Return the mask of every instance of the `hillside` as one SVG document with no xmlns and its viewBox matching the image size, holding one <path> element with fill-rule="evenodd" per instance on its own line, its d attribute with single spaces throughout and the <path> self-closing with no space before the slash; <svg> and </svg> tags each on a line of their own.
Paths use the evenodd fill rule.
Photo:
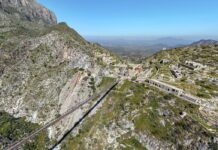
<svg viewBox="0 0 218 150">
<path fill-rule="evenodd" d="M 193 46 L 189 46 L 182 48 L 177 48 L 163 51 L 159 52 L 152 56 L 147 58 L 144 62 L 144 67 L 147 68 L 152 69 L 152 73 L 151 77 L 162 80 L 166 82 L 170 82 L 186 90 L 190 90 L 191 94 L 197 95 L 203 98 L 213 99 L 217 98 L 217 69 L 217 60 L 218 46 L 213 44 L 206 45 L 201 45 Z M 176 77 L 173 73 L 173 71 L 178 72 L 178 74 Z M 207 83 L 209 85 L 204 85 Z"/>
<path fill-rule="evenodd" d="M 202 114 L 204 114 L 208 124 L 217 124 L 218 117 L 218 113 L 217 109 L 218 105 L 218 79 L 217 81 L 218 69 L 217 62 L 218 46 L 213 44 L 206 45 L 204 43 L 203 45 L 189 46 L 181 48 L 177 48 L 169 50 L 159 52 L 156 54 L 144 60 L 144 68 L 150 71 L 149 78 L 155 79 L 173 86 L 179 88 L 185 92 L 194 96 L 205 103 L 208 108 L 202 109 Z"/>
<path fill-rule="evenodd" d="M 22 117 L 26 121 L 42 125 L 58 116 L 74 105 L 92 95 L 98 89 L 98 85 L 106 77 L 114 78 L 120 71 L 113 65 L 121 63 L 120 59 L 116 56 L 99 45 L 90 43 L 84 40 L 77 32 L 70 28 L 64 23 L 56 24 L 56 17 L 51 17 L 52 13 L 34 1 L 9 1 L 1 0 L 0 15 L 1 22 L 0 37 L 0 111 L 6 112 L 15 117 Z M 60 124 L 52 129 L 50 129 L 49 136 L 53 138 L 60 136 L 67 130 L 69 125 L 76 121 L 86 109 L 79 109 L 72 117 L 66 119 L 71 121 Z M 6 134 L 10 127 L 10 123 L 6 123 L 1 126 L 2 131 L 1 137 Z M 27 16 L 28 11 L 36 11 L 38 18 L 34 16 Z M 10 143 L 17 139 L 10 138 L 6 136 L 6 143 Z M 23 132 L 18 132 L 19 136 L 24 136 Z M 10 12 L 5 9 L 10 7 Z M 38 11 L 43 13 L 40 16 Z M 37 10 L 42 8 L 44 11 Z M 78 84 L 74 82 L 77 80 Z"/>
<path fill-rule="evenodd" d="M 172 95 L 163 92 L 146 84 L 134 83 L 126 80 L 121 83 L 106 99 L 102 107 L 92 116 L 86 120 L 84 122 L 73 134 L 66 139 L 62 145 L 62 149 L 72 150 L 75 149 L 125 149 L 129 150 L 132 149 L 143 150 L 150 149 L 154 150 L 159 149 L 213 149 L 217 149 L 217 135 L 210 133 L 207 129 L 202 126 L 200 121 L 204 120 L 204 118 L 199 110 L 198 106 L 189 103 Z M 198 122 L 192 118 L 199 118 Z"/>
<path fill-rule="evenodd" d="M 135 76 L 136 78 L 129 80 L 123 80 L 120 84 L 106 99 L 102 107 L 92 116 L 85 121 L 62 145 L 62 149 L 140 149 L 190 149 L 217 149 L 218 145 L 218 137 L 217 122 L 218 118 L 217 103 L 217 55 L 218 49 L 217 45 L 209 45 L 189 46 L 182 48 L 178 48 L 161 51 L 145 59 L 141 60 L 143 71 Z M 203 98 L 212 105 L 206 106 L 193 104 L 183 99 L 163 91 L 145 82 L 146 79 L 155 79 L 182 89 L 189 93 Z M 207 66 L 206 68 L 194 70 L 184 67 L 182 69 L 182 76 L 178 78 L 174 77 L 171 71 L 171 66 L 185 63 L 185 61 L 193 61 Z"/>
<path fill-rule="evenodd" d="M 212 44 L 183 47 L 159 52 L 149 57 L 141 59 L 139 64 L 131 63 L 122 59 L 98 44 L 88 42 L 74 30 L 65 23 L 57 23 L 55 15 L 49 10 L 40 5 L 34 0 L 0 0 L 0 149 L 4 149 L 9 145 L 41 127 L 50 121 L 61 116 L 68 110 L 105 88 L 116 80 L 121 81 L 86 118 L 79 124 L 80 119 L 91 107 L 97 101 L 94 99 L 51 127 L 41 133 L 21 147 L 21 149 L 47 149 L 54 145 L 65 133 L 71 129 L 74 124 L 79 125 L 64 140 L 57 148 L 64 149 L 81 150 L 110 149 L 182 149 L 218 149 L 217 112 L 217 56 L 218 46 Z M 148 84 L 148 79 L 156 79 L 183 89 L 196 96 L 204 98 L 209 103 L 214 105 L 203 106 L 191 103 L 179 97 Z M 171 68 L 177 66 L 181 69 L 181 78 L 175 78 Z M 200 67 L 195 70 L 194 66 L 188 66 L 191 60 Z"/>
</svg>

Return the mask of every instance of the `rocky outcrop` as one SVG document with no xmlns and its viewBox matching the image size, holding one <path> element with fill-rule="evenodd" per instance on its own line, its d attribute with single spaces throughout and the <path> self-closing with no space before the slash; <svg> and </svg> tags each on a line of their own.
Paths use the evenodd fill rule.
<svg viewBox="0 0 218 150">
<path fill-rule="evenodd" d="M 4 111 L 17 118 L 21 117 L 25 117 L 27 121 L 42 125 L 50 121 L 66 111 L 80 102 L 85 100 L 98 90 L 98 85 L 105 76 L 112 76 L 120 70 L 113 65 L 120 62 L 118 58 L 106 50 L 101 46 L 87 42 L 75 31 L 71 29 L 64 23 L 56 24 L 56 19 L 52 12 L 42 6 L 33 0 L 0 0 L 0 92 L 0 112 Z M 55 126 L 49 128 L 49 137 L 57 140 L 62 135 L 83 115 L 86 110 L 86 105 L 76 111 L 70 116 Z M 0 137 L 1 140 L 1 132 Z"/>
<path fill-rule="evenodd" d="M 102 47 L 89 43 L 84 40 L 74 31 L 62 23 L 38 30 L 29 30 L 23 27 L 16 26 L 16 30 L 12 32 L 8 31 L 8 34 L 3 33 L 4 38 L 0 38 L 0 108 L 0 112 L 4 111 L 11 114 L 15 117 L 26 117 L 26 120 L 35 123 L 42 125 L 62 114 L 75 105 L 91 96 L 97 90 L 97 86 L 104 76 L 110 76 L 110 71 L 112 75 L 116 72 L 112 70 L 112 66 L 105 62 L 109 60 L 115 63 L 116 57 L 112 55 Z M 49 137 L 52 137 L 56 139 L 72 126 L 84 113 L 86 109 L 81 108 L 72 115 L 56 126 L 49 129 Z M 103 61 L 100 57 L 104 56 L 108 58 Z M 74 82 L 78 79 L 78 83 Z M 76 77 L 78 73 L 80 76 Z"/>
<path fill-rule="evenodd" d="M 0 0 L 0 11 L 1 11 L 8 14 L 19 14 L 21 18 L 24 18 L 30 21 L 39 22 L 50 25 L 58 23 L 56 17 L 53 12 L 52 12 L 38 3 L 34 0 Z M 0 19 L 2 19 L 1 17 Z"/>
</svg>

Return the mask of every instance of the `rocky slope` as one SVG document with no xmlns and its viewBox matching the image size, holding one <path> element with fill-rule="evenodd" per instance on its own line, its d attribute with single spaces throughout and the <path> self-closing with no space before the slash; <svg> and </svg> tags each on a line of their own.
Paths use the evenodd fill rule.
<svg viewBox="0 0 218 150">
<path fill-rule="evenodd" d="M 215 44 L 199 44 L 201 45 L 196 45 L 162 51 L 154 55 L 143 60 L 144 68 L 152 69 L 152 73 L 150 77 L 158 79 L 167 82 L 171 83 L 185 90 L 189 90 L 194 95 L 199 96 L 203 98 L 210 99 L 217 99 L 217 71 L 218 73 L 217 64 L 217 58 L 218 46 Z M 173 70 L 178 72 L 176 76 L 173 74 Z"/>
<path fill-rule="evenodd" d="M 214 150 L 218 148 L 218 138 L 217 121 L 218 117 L 217 104 L 217 50 L 217 45 L 211 44 L 191 46 L 182 48 L 178 48 L 162 51 L 140 61 L 143 63 L 141 74 L 136 74 L 136 77 L 130 81 L 125 80 L 106 98 L 102 107 L 93 115 L 84 122 L 62 145 L 62 149 L 141 149 L 206 149 L 212 149 Z M 207 108 L 195 105 L 188 102 L 183 99 L 171 95 L 152 87 L 144 81 L 149 78 L 156 79 L 178 87 L 194 95 L 204 98 L 213 104 L 212 108 Z M 176 65 L 185 63 L 186 61 L 190 61 L 200 66 L 193 70 L 179 65 L 182 72 L 180 78 L 175 78 L 171 71 L 171 67 Z M 143 74 L 144 80 L 139 79 Z M 135 80 L 142 83 L 134 82 Z M 139 65 L 136 69 L 140 69 Z"/>
<path fill-rule="evenodd" d="M 200 149 L 204 150 L 209 149 L 216 149 L 218 145 L 217 133 L 215 134 L 210 132 L 206 129 L 197 121 L 192 118 L 199 118 L 199 120 L 204 120 L 204 118 L 201 114 L 198 106 L 189 103 L 170 94 L 165 93 L 155 88 L 151 87 L 147 84 L 134 83 L 126 80 L 121 83 L 106 99 L 102 107 L 93 115 L 89 118 L 85 120 L 83 124 L 70 136 L 66 139 L 62 145 L 62 149 L 72 150 L 77 149 L 118 149 L 116 150 L 124 149 L 129 150 L 133 149 L 138 150 L 144 150 L 149 149 L 153 150 L 162 149 L 191 149 L 195 150 Z"/>
<path fill-rule="evenodd" d="M 206 115 L 207 123 L 216 125 L 218 118 L 218 113 L 217 109 L 218 105 L 218 75 L 217 77 L 218 70 L 217 61 L 218 46 L 215 44 L 202 44 L 198 45 L 187 46 L 182 48 L 177 48 L 169 50 L 162 51 L 144 60 L 144 67 L 151 71 L 150 78 L 156 79 L 166 83 L 177 87 L 194 96 L 198 97 L 198 98 L 210 103 L 211 107 L 201 112 Z"/>
<path fill-rule="evenodd" d="M 17 27 L 16 30 L 1 33 L 1 60 L 0 64 L 1 68 L 1 75 L 0 79 L 1 91 L 1 98 L 0 102 L 1 110 L 4 110 L 16 116 L 26 116 L 30 121 L 40 123 L 46 122 L 50 120 L 60 113 L 61 105 L 56 104 L 60 104 L 64 105 L 65 97 L 59 95 L 63 92 L 65 96 L 70 94 L 75 90 L 67 91 L 69 89 L 64 86 L 73 86 L 68 84 L 77 78 L 76 74 L 80 71 L 79 83 L 75 88 L 76 92 L 72 98 L 76 101 L 84 100 L 94 92 L 95 92 L 97 84 L 100 83 L 103 76 L 114 76 L 115 71 L 111 75 L 113 68 L 114 70 L 112 63 L 119 62 L 119 60 L 109 52 L 95 44 L 91 44 L 82 39 L 77 33 L 62 23 L 48 28 L 37 31 L 27 30 L 22 27 Z M 67 104 L 70 101 L 66 101 Z M 104 57 L 106 60 L 103 61 Z"/>
<path fill-rule="evenodd" d="M 154 77 L 158 74 L 154 70 L 159 63 L 159 59 L 163 59 L 168 56 L 171 61 L 179 62 L 186 53 L 180 53 L 176 50 L 167 51 L 162 55 L 157 54 L 145 60 L 143 68 L 141 64 L 128 64 L 110 52 L 99 45 L 87 42 L 75 31 L 63 23 L 56 24 L 56 20 L 50 11 L 46 9 L 35 1 L 15 0 L 6 1 L 2 0 L 0 4 L 0 106 L 0 144 L 2 148 L 20 138 L 24 135 L 30 132 L 64 113 L 68 109 L 92 95 L 97 91 L 105 87 L 119 77 L 122 81 L 119 85 L 89 117 L 69 136 L 59 148 L 66 149 L 182 149 L 217 149 L 217 130 L 206 124 L 205 117 L 196 105 L 191 104 L 169 94 L 164 93 L 148 85 L 143 80 L 141 84 L 134 81 L 140 77 Z M 93 102 L 90 103 L 79 109 L 71 115 L 41 134 L 35 139 L 24 145 L 23 149 L 46 149 L 57 141 L 84 113 L 91 106 Z M 205 49 L 197 47 L 191 56 L 187 54 L 187 58 L 194 60 L 202 59 L 202 61 L 216 71 L 216 55 L 212 55 L 210 60 L 203 59 L 213 52 L 216 54 L 216 46 L 211 53 Z M 176 53 L 181 55 L 181 57 L 169 57 Z M 212 71 L 210 75 L 217 76 Z"/>
<path fill-rule="evenodd" d="M 38 3 L 34 0 L 0 0 L 1 17 L 0 18 L 4 20 L 8 19 L 6 20 L 13 21 L 11 20 L 10 20 L 6 17 L 13 16 L 17 18 L 21 18 L 29 20 L 29 21 L 40 22 L 40 21 L 46 24 L 52 25 L 57 23 L 57 21 L 56 17 L 53 12 L 52 12 Z M 2 24 L 2 21 L 1 22 Z"/>
<path fill-rule="evenodd" d="M 0 110 L 9 113 L 15 117 L 25 117 L 25 120 L 42 125 L 58 116 L 77 103 L 86 99 L 98 89 L 97 85 L 100 84 L 103 77 L 114 77 L 119 73 L 119 69 L 114 65 L 122 62 L 117 57 L 97 44 L 93 44 L 86 41 L 75 31 L 67 26 L 65 23 L 56 24 L 56 20 L 52 13 L 34 1 L 13 1 L 1 1 L 0 15 L 3 22 L 1 20 L 0 42 Z M 49 137 L 56 139 L 60 136 L 67 130 L 69 125 L 73 124 L 81 115 L 85 110 L 85 108 L 79 110 L 64 122 L 49 130 Z M 6 11 L 7 6 L 14 9 L 12 10 L 16 10 L 15 14 Z"/>
</svg>

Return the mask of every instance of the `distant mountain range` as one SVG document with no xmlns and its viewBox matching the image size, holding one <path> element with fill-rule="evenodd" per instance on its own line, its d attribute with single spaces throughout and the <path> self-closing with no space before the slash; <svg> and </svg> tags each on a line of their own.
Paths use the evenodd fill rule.
<svg viewBox="0 0 218 150">
<path fill-rule="evenodd" d="M 192 45 L 203 45 L 214 44 L 218 44 L 218 41 L 209 39 L 207 40 L 203 40 L 205 39 L 198 41 L 191 44 Z"/>
<path fill-rule="evenodd" d="M 190 40 L 186 40 L 178 38 L 169 37 L 154 39 L 149 39 L 137 37 L 122 37 L 124 38 L 118 37 L 86 37 L 87 40 L 91 42 L 95 42 L 99 43 L 110 50 L 121 55 L 125 55 L 130 56 L 136 55 L 147 56 L 152 54 L 163 49 L 167 49 L 171 48 L 178 47 L 191 44 L 194 41 Z"/>
<path fill-rule="evenodd" d="M 195 41 L 193 40 L 187 40 L 179 38 L 169 37 L 159 38 L 155 39 L 151 39 L 140 37 L 86 37 L 86 38 L 88 41 L 100 43 L 101 45 L 106 46 L 125 46 L 150 47 L 154 45 L 164 45 L 164 47 L 174 47 L 180 45 L 186 45 L 190 44 Z"/>
<path fill-rule="evenodd" d="M 154 42 L 154 44 L 160 43 L 166 45 L 168 45 L 170 47 L 174 47 L 186 45 L 190 44 L 194 41 L 190 40 L 188 40 L 180 38 L 166 37 L 164 38 L 160 38 L 156 40 L 152 41 Z"/>
<path fill-rule="evenodd" d="M 146 56 L 151 55 L 163 49 L 168 49 L 177 47 L 181 47 L 189 45 L 193 45 L 212 44 L 218 44 L 218 42 L 214 40 L 206 40 L 202 39 L 202 40 L 196 42 L 193 40 L 188 40 L 180 38 L 168 37 L 167 37 L 156 39 L 149 40 L 144 38 L 134 37 L 129 38 L 127 37 L 122 38 L 112 37 L 87 37 L 85 38 L 91 42 L 95 42 L 99 43 L 103 46 L 116 53 L 120 55 L 129 56 L 138 55 L 142 56 Z"/>
</svg>

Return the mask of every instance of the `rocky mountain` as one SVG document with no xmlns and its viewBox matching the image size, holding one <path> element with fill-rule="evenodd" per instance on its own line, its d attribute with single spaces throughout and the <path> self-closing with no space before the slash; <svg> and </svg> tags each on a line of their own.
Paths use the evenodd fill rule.
<svg viewBox="0 0 218 150">
<path fill-rule="evenodd" d="M 19 129 L 12 131 L 10 123 L 7 122 L 12 116 L 17 118 L 22 117 L 26 117 L 17 122 L 22 122 L 26 121 L 42 125 L 58 116 L 81 101 L 86 99 L 101 87 L 98 86 L 106 76 L 108 81 L 118 74 L 119 70 L 115 65 L 122 62 L 119 58 L 99 45 L 90 43 L 84 40 L 77 32 L 70 28 L 64 23 L 56 24 L 56 17 L 48 10 L 34 1 L 14 1 L 1 1 L 0 15 L 1 17 L 0 41 L 0 110 L 9 113 L 9 116 L 2 112 L 3 120 L 0 133 L 1 137 L 10 133 L 10 136 L 6 136 L 4 140 L 0 140 L 0 145 L 4 146 L 20 138 L 24 135 L 16 133 L 29 133 L 28 127 Z M 75 112 L 76 113 L 62 123 L 50 129 L 48 134 L 51 139 L 58 139 L 82 114 L 86 109 L 87 106 Z M 7 11 L 9 7 L 13 10 L 13 13 Z M 107 82 L 105 82 L 101 85 L 104 87 Z M 27 126 L 36 126 L 27 123 Z"/>
<path fill-rule="evenodd" d="M 133 64 L 123 60 L 98 44 L 88 42 L 65 23 L 56 23 L 56 17 L 48 10 L 33 0 L 10 0 L 6 1 L 2 0 L 0 10 L 0 124 L 0 150 L 43 125 L 63 114 L 69 109 L 106 87 L 118 78 L 121 80 L 119 84 L 89 116 L 56 148 L 63 149 L 141 149 L 217 149 L 218 143 L 216 123 L 217 112 L 211 109 L 207 110 L 200 106 L 188 102 L 178 97 L 163 91 L 148 84 L 146 80 L 152 78 L 158 79 L 180 87 L 184 86 L 198 96 L 202 96 L 212 101 L 217 98 L 217 56 L 217 45 L 197 46 L 167 50 L 141 60 L 142 64 Z M 37 137 L 25 144 L 21 149 L 48 149 L 58 141 L 84 114 L 93 104 L 93 100 L 44 132 L 40 133 Z M 190 60 L 209 66 L 209 70 L 205 69 L 195 72 L 186 70 L 186 78 L 174 79 L 170 71 L 171 66 L 181 63 Z M 193 82 L 197 86 L 190 86 Z"/>
<path fill-rule="evenodd" d="M 207 45 L 214 44 L 218 44 L 218 41 L 214 40 L 213 40 L 207 39 L 209 40 L 201 40 L 193 43 L 190 45 Z"/>
<path fill-rule="evenodd" d="M 6 21 L 8 16 L 13 15 L 13 17 L 19 18 L 23 18 L 29 20 L 29 21 L 42 22 L 46 24 L 52 25 L 57 23 L 57 21 L 56 17 L 53 12 L 52 12 L 43 6 L 38 3 L 34 0 L 0 0 L 0 3 L 1 15 L 0 19 Z M 11 21 L 13 20 L 8 20 Z M 2 21 L 1 22 L 2 24 Z"/>
</svg>

